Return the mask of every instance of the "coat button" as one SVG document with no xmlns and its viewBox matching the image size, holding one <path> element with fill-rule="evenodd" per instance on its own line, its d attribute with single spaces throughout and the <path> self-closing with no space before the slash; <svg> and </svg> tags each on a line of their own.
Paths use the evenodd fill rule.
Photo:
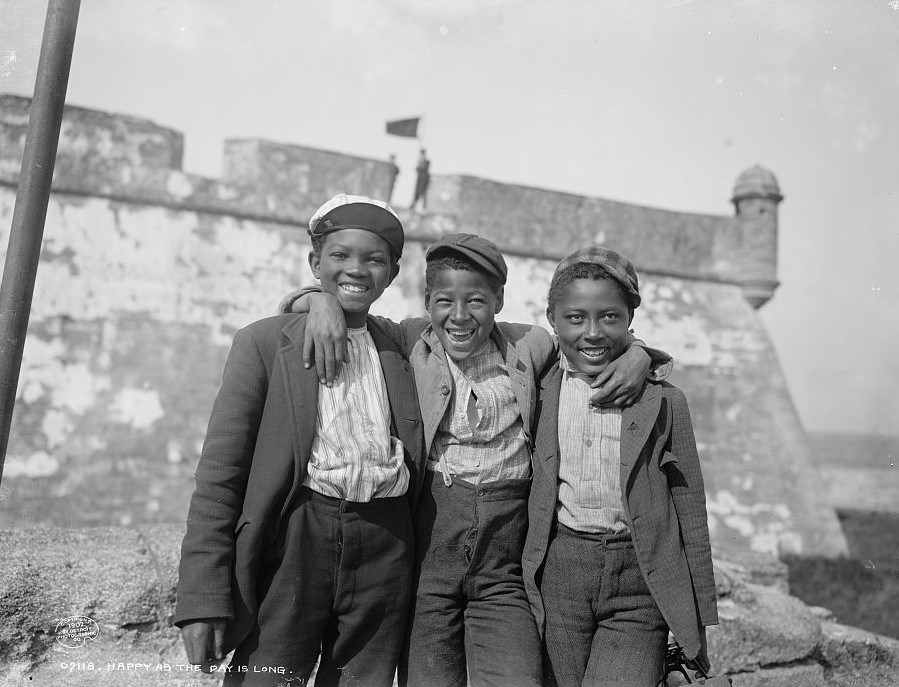
<svg viewBox="0 0 899 687">
<path fill-rule="evenodd" d="M 450 390 L 447 385 L 443 385 L 440 390 L 443 396 L 450 394 Z"/>
</svg>

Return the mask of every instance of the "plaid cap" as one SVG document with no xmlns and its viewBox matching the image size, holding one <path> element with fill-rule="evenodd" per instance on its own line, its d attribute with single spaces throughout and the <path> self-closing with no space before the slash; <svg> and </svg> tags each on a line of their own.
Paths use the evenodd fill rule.
<svg viewBox="0 0 899 687">
<path fill-rule="evenodd" d="M 597 246 L 590 246 L 578 250 L 563 259 L 556 267 L 553 278 L 554 279 L 563 271 L 577 264 L 592 264 L 600 266 L 629 294 L 633 308 L 639 307 L 641 301 L 636 270 L 630 260 L 613 250 Z"/>
<path fill-rule="evenodd" d="M 404 245 L 404 231 L 400 219 L 390 206 L 385 202 L 358 195 L 338 194 L 319 207 L 310 219 L 308 233 L 310 237 L 319 237 L 335 231 L 352 228 L 366 230 L 376 234 L 385 240 L 391 248 L 395 260 L 401 257 Z"/>
<path fill-rule="evenodd" d="M 446 255 L 456 254 L 465 257 L 485 272 L 495 277 L 499 280 L 500 285 L 505 285 L 507 277 L 507 267 L 502 254 L 494 243 L 475 234 L 463 233 L 451 233 L 443 236 L 429 247 L 426 253 L 426 261 L 428 262 Z"/>
</svg>

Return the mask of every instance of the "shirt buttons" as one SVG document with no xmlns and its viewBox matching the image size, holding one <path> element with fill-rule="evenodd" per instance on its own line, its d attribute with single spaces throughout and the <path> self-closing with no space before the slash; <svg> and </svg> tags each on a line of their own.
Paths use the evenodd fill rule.
<svg viewBox="0 0 899 687">
<path fill-rule="evenodd" d="M 447 385 L 443 385 L 440 390 L 442 395 L 448 395 L 450 391 L 449 387 Z"/>
<path fill-rule="evenodd" d="M 485 492 L 484 490 L 478 490 L 477 494 L 479 495 L 477 496 L 484 496 Z"/>
<path fill-rule="evenodd" d="M 588 439 L 585 442 L 585 446 L 590 447 L 591 447 L 593 443 L 592 440 Z"/>
</svg>

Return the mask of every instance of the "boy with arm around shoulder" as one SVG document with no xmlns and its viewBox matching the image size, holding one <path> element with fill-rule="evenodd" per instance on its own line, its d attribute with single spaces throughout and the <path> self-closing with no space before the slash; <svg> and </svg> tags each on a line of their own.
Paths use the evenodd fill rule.
<svg viewBox="0 0 899 687">
<path fill-rule="evenodd" d="M 546 314 L 559 340 L 561 359 L 542 375 L 536 419 L 534 473 L 529 505 L 529 528 L 523 556 L 524 580 L 553 676 L 559 687 L 637 686 L 654 687 L 662 674 L 669 628 L 690 658 L 708 668 L 704 626 L 718 623 L 703 481 L 688 408 L 683 392 L 666 382 L 647 382 L 635 404 L 624 409 L 591 407 L 587 402 L 589 381 L 621 353 L 634 310 L 640 303 L 637 275 L 629 261 L 611 250 L 593 247 L 579 250 L 561 262 L 554 273 Z"/>
<path fill-rule="evenodd" d="M 223 375 L 197 471 L 180 565 L 176 622 L 181 629 L 190 663 L 225 672 L 225 685 L 305 684 L 319 657 L 316 685 L 392 685 L 403 636 L 411 590 L 413 551 L 410 498 L 416 495 L 424 460 L 422 434 L 411 369 L 394 342 L 366 314 L 396 275 L 403 246 L 403 226 L 386 204 L 363 197 L 340 195 L 323 204 L 310 221 L 310 264 L 323 289 L 336 297 L 349 326 L 349 359 L 334 384 L 325 388 L 301 362 L 305 315 L 285 315 L 255 322 L 237 333 Z M 236 647 L 230 666 L 221 669 L 215 664 Z"/>
</svg>

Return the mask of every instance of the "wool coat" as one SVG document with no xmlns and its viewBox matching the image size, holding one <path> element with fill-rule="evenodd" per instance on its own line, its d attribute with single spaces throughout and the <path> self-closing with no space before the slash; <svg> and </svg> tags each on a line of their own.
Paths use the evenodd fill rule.
<svg viewBox="0 0 899 687">
<path fill-rule="evenodd" d="M 666 382 L 647 382 L 639 398 L 633 405 L 622 410 L 620 455 L 622 500 L 627 517 L 639 566 L 651 593 L 670 629 L 689 657 L 695 657 L 700 648 L 699 627 L 717 623 L 716 599 L 702 474 L 686 398 L 680 390 Z M 545 612 L 540 590 L 544 562 L 556 520 L 560 455 L 558 427 L 559 399 L 563 372 L 556 363 L 541 377 L 535 419 L 536 450 L 532 461 L 533 479 L 529 502 L 529 527 L 523 555 L 525 586 L 541 635 L 545 628 Z"/>
<path fill-rule="evenodd" d="M 196 488 L 191 501 L 181 555 L 175 623 L 179 625 L 194 619 L 227 618 L 226 652 L 238 645 L 251 629 L 262 600 L 257 595 L 257 584 L 266 561 L 283 559 L 270 553 L 282 546 L 303 546 L 303 541 L 284 541 L 284 528 L 305 476 L 315 434 L 320 383 L 315 368 L 304 369 L 302 351 L 306 314 L 288 314 L 257 321 L 236 333 L 223 374 L 223 381 L 215 401 L 196 474 Z M 391 433 L 402 441 L 410 477 L 408 493 L 411 513 L 422 484 L 425 457 L 421 422 L 412 370 L 398 346 L 371 317 L 367 326 L 379 355 L 390 406 Z"/>
</svg>

